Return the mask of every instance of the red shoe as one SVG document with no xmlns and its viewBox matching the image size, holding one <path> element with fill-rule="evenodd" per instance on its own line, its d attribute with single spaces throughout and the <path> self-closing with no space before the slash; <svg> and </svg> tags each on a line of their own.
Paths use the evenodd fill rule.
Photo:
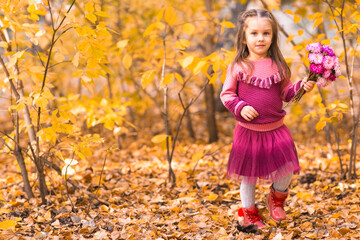
<svg viewBox="0 0 360 240">
<path fill-rule="evenodd" d="M 266 226 L 263 222 L 263 219 L 261 215 L 259 215 L 259 211 L 255 204 L 248 208 L 242 208 L 238 209 L 238 212 L 239 222 L 243 222 L 242 224 L 243 226 L 256 225 L 258 229 L 260 229 Z"/>
<path fill-rule="evenodd" d="M 288 190 L 287 188 L 286 192 L 281 192 L 274 189 L 272 185 L 270 187 L 270 192 L 267 196 L 266 201 L 270 214 L 271 218 L 277 222 L 286 219 L 286 214 L 284 208 L 284 203 L 288 195 Z"/>
</svg>

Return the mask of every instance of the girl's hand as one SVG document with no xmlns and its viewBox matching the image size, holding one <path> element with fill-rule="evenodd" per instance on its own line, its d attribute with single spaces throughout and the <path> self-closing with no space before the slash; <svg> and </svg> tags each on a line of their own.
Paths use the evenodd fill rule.
<svg viewBox="0 0 360 240">
<path fill-rule="evenodd" d="M 307 77 L 306 77 L 302 80 L 302 84 L 305 91 L 308 92 L 312 91 L 316 83 L 315 81 L 307 81 Z"/>
<path fill-rule="evenodd" d="M 258 116 L 259 116 L 258 112 L 252 107 L 247 105 L 242 108 L 241 113 L 240 113 L 243 118 L 248 121 L 251 121 L 252 120 Z"/>
</svg>

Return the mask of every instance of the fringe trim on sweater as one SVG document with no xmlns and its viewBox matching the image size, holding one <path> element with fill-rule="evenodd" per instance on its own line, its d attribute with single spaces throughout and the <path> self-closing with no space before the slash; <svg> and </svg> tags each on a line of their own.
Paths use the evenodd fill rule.
<svg viewBox="0 0 360 240">
<path fill-rule="evenodd" d="M 249 78 L 248 74 L 247 74 L 240 71 L 236 74 L 235 78 L 237 81 L 241 81 L 245 83 L 247 83 L 260 88 L 270 89 L 270 87 L 274 84 L 278 83 L 281 81 L 281 77 L 279 72 L 276 73 L 271 76 L 266 78 L 262 78 L 256 77 L 254 76 L 249 79 L 247 78 Z"/>
</svg>

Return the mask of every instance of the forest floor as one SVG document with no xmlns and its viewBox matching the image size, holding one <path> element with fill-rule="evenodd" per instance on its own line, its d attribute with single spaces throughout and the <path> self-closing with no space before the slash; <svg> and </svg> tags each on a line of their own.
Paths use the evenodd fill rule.
<svg viewBox="0 0 360 240">
<path fill-rule="evenodd" d="M 291 184 L 290 193 L 285 209 L 289 219 L 279 224 L 269 220 L 269 214 L 264 202 L 269 185 L 257 185 L 256 196 L 258 206 L 267 226 L 264 230 L 256 232 L 251 229 L 241 229 L 233 215 L 240 206 L 239 184 L 226 179 L 226 164 L 231 145 L 223 142 L 231 142 L 231 138 L 226 138 L 222 143 L 208 144 L 200 143 L 179 145 L 172 165 L 176 175 L 176 187 L 172 188 L 168 182 L 168 166 L 165 160 L 165 151 L 159 146 L 150 146 L 134 141 L 121 150 L 113 150 L 112 155 L 107 155 L 104 170 L 105 152 L 101 146 L 94 151 L 94 155 L 87 162 L 81 161 L 75 168 L 76 174 L 69 178 L 82 188 L 75 189 L 54 171 L 47 171 L 50 194 L 47 205 L 41 205 L 39 198 L 27 200 L 22 189 L 22 182 L 15 159 L 4 154 L 0 155 L 1 166 L 0 195 L 0 239 L 165 239 L 276 239 L 360 239 L 360 180 L 341 180 L 338 161 L 327 154 L 321 148 L 297 145 L 302 170 L 299 175 L 295 175 Z M 36 181 L 36 175 L 32 172 L 30 179 L 32 183 Z M 89 192 L 96 193 L 96 198 L 90 197 Z M 34 192 L 39 197 L 35 184 Z"/>
</svg>

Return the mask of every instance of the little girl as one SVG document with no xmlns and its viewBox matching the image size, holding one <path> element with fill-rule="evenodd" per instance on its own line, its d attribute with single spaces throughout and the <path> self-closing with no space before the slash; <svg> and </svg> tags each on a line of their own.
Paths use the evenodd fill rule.
<svg viewBox="0 0 360 240">
<path fill-rule="evenodd" d="M 234 132 L 233 144 L 228 163 L 227 172 L 227 177 L 237 180 L 241 178 L 240 194 L 242 206 L 238 211 L 238 217 L 244 217 L 244 225 L 254 225 L 261 229 L 265 225 L 255 204 L 255 189 L 257 178 L 264 179 L 272 182 L 266 201 L 272 220 L 279 221 L 286 219 L 284 208 L 284 202 L 288 195 L 288 189 L 293 173 L 298 173 L 300 169 L 295 145 L 289 130 L 283 123 L 286 112 L 282 109 L 283 101 L 288 102 L 293 98 L 297 90 L 302 87 L 308 92 L 314 88 L 315 82 L 311 81 L 307 82 L 307 77 L 292 85 L 290 79 L 291 73 L 278 46 L 278 24 L 275 18 L 269 11 L 252 9 L 244 12 L 239 17 L 239 28 L 236 38 L 236 54 L 235 58 L 228 68 L 226 77 L 221 94 L 221 99 L 226 108 L 232 112 L 238 122 Z"/>
</svg>

